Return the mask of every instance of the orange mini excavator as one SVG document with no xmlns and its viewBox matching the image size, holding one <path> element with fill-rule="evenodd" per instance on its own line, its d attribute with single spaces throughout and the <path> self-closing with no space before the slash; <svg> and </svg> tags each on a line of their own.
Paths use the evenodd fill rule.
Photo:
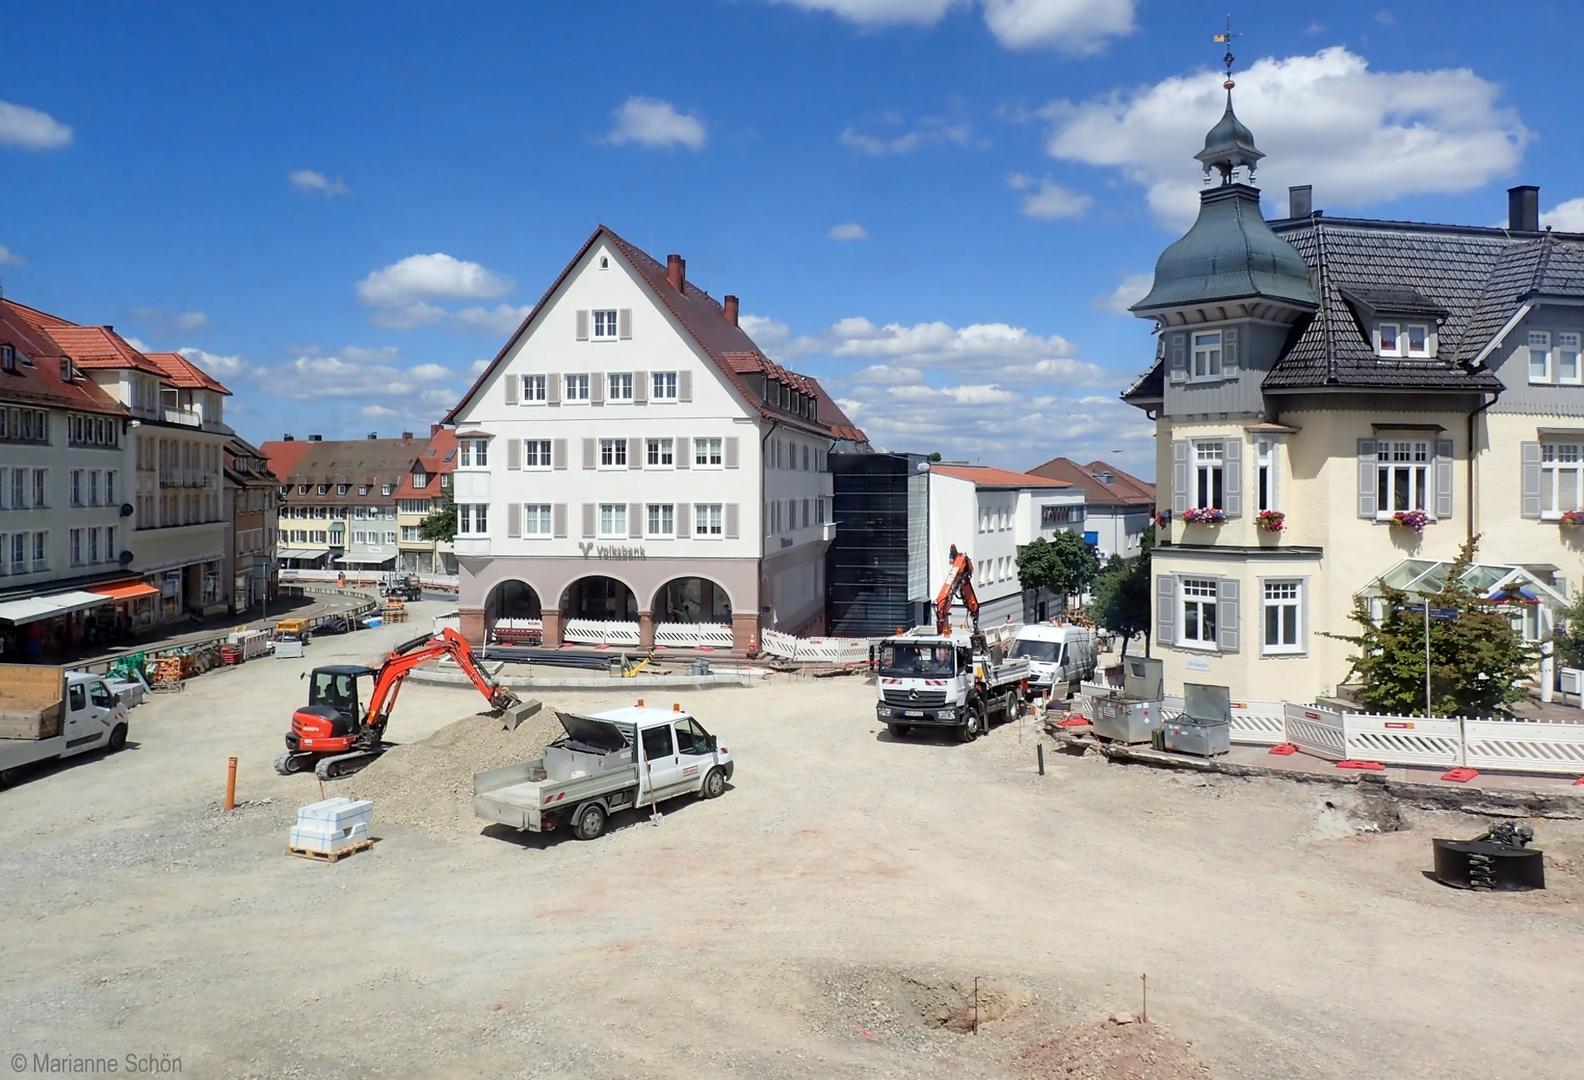
<svg viewBox="0 0 1584 1080">
<path fill-rule="evenodd" d="M 308 704 L 294 711 L 290 731 L 285 737 L 287 752 L 275 760 L 276 771 L 285 776 L 312 767 L 319 779 L 327 780 L 360 770 L 388 748 L 382 737 L 403 682 L 410 672 L 427 661 L 449 656 L 496 710 L 509 710 L 521 704 L 514 692 L 496 683 L 476 665 L 470 645 L 460 634 L 447 626 L 438 636 L 421 636 L 392 649 L 379 669 L 348 665 L 316 667 L 312 672 Z M 358 679 L 366 677 L 373 679 L 366 712 L 359 709 Z"/>
</svg>

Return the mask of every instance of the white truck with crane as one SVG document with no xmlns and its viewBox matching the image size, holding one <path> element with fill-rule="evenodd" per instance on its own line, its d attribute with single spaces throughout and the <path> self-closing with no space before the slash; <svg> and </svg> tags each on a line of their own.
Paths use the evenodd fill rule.
<svg viewBox="0 0 1584 1080">
<path fill-rule="evenodd" d="M 1028 660 L 1005 658 L 1002 645 L 989 645 L 978 624 L 979 604 L 972 585 L 973 561 L 953 545 L 950 550 L 951 567 L 936 600 L 936 626 L 915 628 L 879 642 L 877 649 L 877 719 L 886 724 L 891 735 L 899 738 L 918 728 L 949 728 L 961 742 L 969 742 L 988 731 L 993 715 L 1007 720 L 1016 716 L 1032 670 Z M 960 596 L 969 616 L 968 630 L 954 630 L 950 618 L 953 602 Z"/>
</svg>

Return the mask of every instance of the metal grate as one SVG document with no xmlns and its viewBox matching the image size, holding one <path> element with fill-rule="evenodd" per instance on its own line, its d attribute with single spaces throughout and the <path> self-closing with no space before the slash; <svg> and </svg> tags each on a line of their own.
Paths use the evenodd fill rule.
<svg viewBox="0 0 1584 1080">
<path fill-rule="evenodd" d="M 938 707 L 945 704 L 946 696 L 945 691 L 927 691 L 891 690 L 884 690 L 884 701 L 890 705 L 914 708 L 925 708 Z"/>
</svg>

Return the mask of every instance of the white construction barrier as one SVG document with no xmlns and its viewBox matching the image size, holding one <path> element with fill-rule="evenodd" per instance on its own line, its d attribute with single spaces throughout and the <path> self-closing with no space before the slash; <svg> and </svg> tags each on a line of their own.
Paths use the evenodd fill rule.
<svg viewBox="0 0 1584 1080">
<path fill-rule="evenodd" d="M 1286 741 L 1284 707 L 1282 702 L 1251 701 L 1231 703 L 1230 740 L 1235 743 L 1253 745 L 1276 746 Z"/>
<path fill-rule="evenodd" d="M 1306 753 L 1326 760 L 1339 761 L 1348 758 L 1343 713 L 1315 705 L 1303 705 L 1287 703 L 1284 708 L 1286 741 Z"/>
<path fill-rule="evenodd" d="M 1466 767 L 1484 770 L 1499 770 L 1584 775 L 1584 725 L 1543 721 L 1470 720 L 1463 720 Z"/>
<path fill-rule="evenodd" d="M 1346 758 L 1390 764 L 1419 765 L 1447 768 L 1459 767 L 1462 763 L 1461 721 L 1457 719 L 1414 717 L 1378 714 L 1349 713 L 1343 715 Z"/>
<path fill-rule="evenodd" d="M 654 643 L 657 647 L 680 648 L 731 648 L 734 642 L 731 624 L 681 623 L 657 623 L 654 627 Z"/>
<path fill-rule="evenodd" d="M 563 628 L 563 640 L 568 643 L 630 647 L 636 648 L 639 643 L 639 624 L 635 622 L 602 620 L 569 619 Z"/>
</svg>

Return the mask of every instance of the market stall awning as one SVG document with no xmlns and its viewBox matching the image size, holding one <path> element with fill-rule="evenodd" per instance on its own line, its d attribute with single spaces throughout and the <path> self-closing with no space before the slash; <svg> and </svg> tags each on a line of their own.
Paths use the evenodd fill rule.
<svg viewBox="0 0 1584 1080">
<path fill-rule="evenodd" d="M 349 557 L 343 556 L 339 561 L 340 565 L 353 566 L 380 566 L 393 560 L 396 556 L 392 555 L 384 558 L 372 557 Z"/>
<path fill-rule="evenodd" d="M 316 559 L 325 557 L 330 553 L 326 550 L 320 549 L 283 548 L 278 550 L 277 557 L 281 559 Z"/>
<path fill-rule="evenodd" d="M 75 590 L 57 594 L 0 602 L 0 620 L 19 625 L 109 603 L 109 598 L 98 593 L 79 590 Z"/>
<path fill-rule="evenodd" d="M 133 582 L 91 586 L 89 591 L 96 593 L 110 600 L 124 601 L 160 595 L 160 590 L 150 585 L 140 582 Z"/>
</svg>

